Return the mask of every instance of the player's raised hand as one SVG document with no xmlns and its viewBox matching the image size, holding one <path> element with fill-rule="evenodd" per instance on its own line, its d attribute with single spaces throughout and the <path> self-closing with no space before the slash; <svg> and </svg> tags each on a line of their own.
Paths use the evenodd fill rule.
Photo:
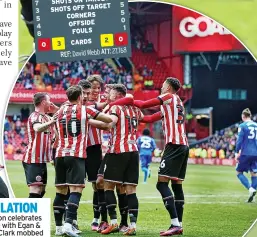
<svg viewBox="0 0 257 237">
<path fill-rule="evenodd" d="M 54 161 L 52 160 L 51 159 L 50 163 L 53 167 L 54 165 Z"/>
<path fill-rule="evenodd" d="M 126 97 L 134 99 L 133 98 L 135 97 L 131 94 L 128 93 L 127 92 Z"/>
<path fill-rule="evenodd" d="M 53 123 L 57 121 L 58 119 L 59 112 L 58 111 L 53 115 L 52 119 Z"/>
<path fill-rule="evenodd" d="M 49 113 L 56 113 L 59 109 L 60 108 L 53 103 L 51 103 L 49 109 Z"/>
</svg>

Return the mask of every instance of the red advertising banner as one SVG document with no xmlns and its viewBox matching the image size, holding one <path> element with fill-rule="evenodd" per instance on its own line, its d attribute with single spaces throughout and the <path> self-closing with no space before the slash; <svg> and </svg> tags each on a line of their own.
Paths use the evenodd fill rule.
<svg viewBox="0 0 257 237">
<path fill-rule="evenodd" d="M 217 159 L 212 159 L 204 158 L 206 159 L 200 158 L 189 158 L 188 160 L 188 164 L 196 164 L 207 165 L 230 166 L 234 166 L 236 165 L 236 161 L 233 159 L 223 159 L 215 158 Z"/>
<path fill-rule="evenodd" d="M 227 30 L 216 22 L 207 17 L 201 15 L 191 10 L 180 7 L 173 6 L 172 21 L 172 43 L 173 53 L 186 52 L 203 52 L 210 51 L 208 52 L 223 51 L 240 51 L 245 50 L 244 46 Z"/>
<path fill-rule="evenodd" d="M 10 103 L 33 103 L 33 95 L 39 91 L 36 90 L 14 89 L 12 92 L 9 102 Z M 56 91 L 48 92 L 46 91 L 50 96 L 52 102 L 55 103 L 62 103 L 66 101 L 67 99 L 67 95 L 66 97 L 65 91 Z"/>
<path fill-rule="evenodd" d="M 196 158 L 198 159 L 189 158 L 188 160 L 188 164 L 201 165 L 207 165 L 224 166 L 234 166 L 236 165 L 236 161 L 233 159 L 234 160 L 228 159 L 217 159 L 219 158 L 213 159 L 208 159 Z M 5 154 L 5 159 L 8 160 L 16 160 L 21 161 L 23 157 L 23 155 L 22 154 L 18 154 L 10 155 Z M 161 159 L 161 157 L 153 157 L 152 160 L 153 163 L 160 163 Z"/>
<path fill-rule="evenodd" d="M 39 91 L 35 90 L 15 89 L 14 89 L 11 95 L 9 103 L 32 103 L 33 101 L 33 95 Z M 134 93 L 129 91 L 129 93 L 134 94 L 134 99 L 137 100 L 148 100 L 154 98 L 155 98 L 161 93 L 157 90 L 143 90 L 145 91 L 140 91 L 134 92 Z M 65 102 L 67 99 L 67 95 L 66 97 L 65 91 L 50 91 L 52 92 L 46 91 L 50 96 L 53 103 L 60 103 L 58 104 Z"/>
</svg>

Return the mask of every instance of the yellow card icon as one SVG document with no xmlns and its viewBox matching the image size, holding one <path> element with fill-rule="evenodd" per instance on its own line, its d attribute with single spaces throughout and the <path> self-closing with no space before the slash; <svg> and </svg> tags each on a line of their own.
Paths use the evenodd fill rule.
<svg viewBox="0 0 257 237">
<path fill-rule="evenodd" d="M 52 49 L 55 50 L 65 50 L 65 38 L 63 37 L 54 37 L 56 38 L 52 38 Z"/>
<path fill-rule="evenodd" d="M 113 34 L 101 34 L 100 37 L 101 47 L 110 47 L 114 46 L 114 39 Z"/>
</svg>

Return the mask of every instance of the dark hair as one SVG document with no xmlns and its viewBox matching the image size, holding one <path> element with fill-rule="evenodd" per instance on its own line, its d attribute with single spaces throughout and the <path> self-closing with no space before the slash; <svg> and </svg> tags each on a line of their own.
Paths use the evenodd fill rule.
<svg viewBox="0 0 257 237">
<path fill-rule="evenodd" d="M 126 96 L 127 92 L 127 88 L 122 84 L 116 84 L 111 88 L 124 96 Z"/>
<path fill-rule="evenodd" d="M 86 80 L 90 82 L 91 83 L 95 81 L 99 82 L 101 85 L 105 82 L 103 80 L 101 76 L 102 75 L 94 74 L 89 76 L 88 76 Z"/>
<path fill-rule="evenodd" d="M 166 79 L 166 82 L 176 91 L 174 92 L 178 92 L 181 87 L 181 83 L 180 82 L 177 78 L 169 77 Z"/>
<path fill-rule="evenodd" d="M 36 107 L 40 105 L 42 101 L 46 99 L 46 97 L 48 94 L 44 92 L 37 92 L 39 93 L 35 93 L 33 97 L 33 102 Z"/>
<path fill-rule="evenodd" d="M 78 86 L 81 86 L 83 90 L 84 89 L 90 89 L 91 87 L 91 83 L 88 81 L 84 79 L 82 80 L 80 80 L 78 84 Z"/>
<path fill-rule="evenodd" d="M 80 96 L 82 95 L 82 87 L 77 85 L 69 87 L 66 91 L 66 96 L 67 94 L 68 99 L 71 103 L 71 101 L 76 101 L 79 97 Z"/>
<path fill-rule="evenodd" d="M 107 88 L 112 89 L 114 89 L 112 88 L 116 85 L 112 84 L 106 84 L 105 86 L 105 90 Z"/>
<path fill-rule="evenodd" d="M 243 110 L 242 113 L 245 117 L 250 118 L 251 118 L 252 115 L 250 110 L 251 109 L 247 108 Z"/>
<path fill-rule="evenodd" d="M 142 134 L 148 136 L 150 136 L 150 130 L 146 128 L 147 129 L 144 129 Z"/>
</svg>

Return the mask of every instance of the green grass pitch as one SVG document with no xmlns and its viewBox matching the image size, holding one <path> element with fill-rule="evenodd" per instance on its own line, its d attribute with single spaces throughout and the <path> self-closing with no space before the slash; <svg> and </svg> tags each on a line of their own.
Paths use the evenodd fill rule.
<svg viewBox="0 0 257 237">
<path fill-rule="evenodd" d="M 186 199 L 184 219 L 183 223 L 184 227 L 184 237 L 241 237 L 256 219 L 257 207 L 255 203 L 249 204 L 245 202 L 248 192 L 239 184 L 233 167 L 223 167 L 199 166 L 189 165 L 186 180 L 184 184 Z M 169 217 L 164 207 L 160 196 L 155 187 L 157 178 L 157 171 L 158 167 L 155 163 L 152 167 L 152 176 L 149 180 L 148 184 L 142 184 L 142 177 L 140 177 L 140 183 L 138 187 L 139 207 L 140 211 L 139 214 L 137 236 L 158 237 L 160 230 L 165 229 L 170 225 Z M 102 236 L 90 231 L 90 224 L 93 217 L 92 204 L 92 189 L 90 184 L 87 184 L 83 194 L 78 216 L 80 227 L 83 231 L 82 236 Z M 7 171 L 16 197 L 20 198 L 28 196 L 28 190 L 25 183 L 25 178 L 21 162 L 17 161 L 7 161 Z M 49 176 L 46 197 L 53 199 L 55 195 L 54 180 L 54 168 L 49 164 Z M 53 214 L 52 216 L 52 230 L 54 227 Z M 115 234 L 111 236 L 120 236 L 120 234 Z"/>
</svg>

